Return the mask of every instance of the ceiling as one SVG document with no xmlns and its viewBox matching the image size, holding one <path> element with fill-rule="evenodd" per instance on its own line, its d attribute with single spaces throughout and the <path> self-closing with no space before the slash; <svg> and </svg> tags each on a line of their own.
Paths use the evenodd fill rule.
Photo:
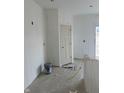
<svg viewBox="0 0 124 93">
<path fill-rule="evenodd" d="M 54 2 L 51 2 L 51 0 L 35 0 L 41 7 L 46 8 L 58 8 L 64 10 L 64 11 L 73 15 L 86 14 L 95 14 L 93 13 L 98 14 L 99 12 L 99 0 L 54 0 Z M 92 7 L 89 7 L 90 6 Z"/>
</svg>

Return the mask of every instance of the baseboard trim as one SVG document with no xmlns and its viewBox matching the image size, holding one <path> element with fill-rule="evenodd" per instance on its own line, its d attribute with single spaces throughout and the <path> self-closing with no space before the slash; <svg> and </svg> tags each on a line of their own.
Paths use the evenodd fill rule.
<svg viewBox="0 0 124 93">
<path fill-rule="evenodd" d="M 62 67 L 73 63 L 71 61 L 70 63 L 64 64 L 63 63 Z"/>
<path fill-rule="evenodd" d="M 51 66 L 54 67 L 59 67 L 61 66 L 53 65 Z"/>
<path fill-rule="evenodd" d="M 87 58 L 74 58 L 74 60 L 86 60 L 86 59 L 90 61 L 99 61 L 99 59 Z"/>
<path fill-rule="evenodd" d="M 74 60 L 82 60 L 84 58 L 74 58 Z"/>
</svg>

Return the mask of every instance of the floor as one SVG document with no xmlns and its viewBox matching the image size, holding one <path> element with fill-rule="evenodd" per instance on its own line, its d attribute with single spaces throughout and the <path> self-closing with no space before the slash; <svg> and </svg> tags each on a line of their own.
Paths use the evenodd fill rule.
<svg viewBox="0 0 124 93">
<path fill-rule="evenodd" d="M 24 93 L 71 93 L 68 91 L 73 91 L 77 90 L 78 92 L 79 93 L 85 93 L 85 90 L 83 76 L 83 67 L 84 69 L 83 64 L 84 66 L 83 61 L 79 60 L 75 60 L 74 65 L 75 65 L 75 69 L 66 68 L 54 67 L 52 73 L 48 75 L 47 75 L 43 73 L 41 73 L 37 79 L 33 81 L 33 83 L 28 87 L 28 91 L 26 90 L 27 92 Z"/>
</svg>

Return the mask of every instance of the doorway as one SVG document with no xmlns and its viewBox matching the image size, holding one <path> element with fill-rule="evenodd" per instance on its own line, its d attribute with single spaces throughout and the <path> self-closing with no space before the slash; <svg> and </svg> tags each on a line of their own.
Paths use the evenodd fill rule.
<svg viewBox="0 0 124 93">
<path fill-rule="evenodd" d="M 71 25 L 61 25 L 60 28 L 60 59 L 61 65 L 66 65 L 64 64 L 72 63 L 72 34 Z"/>
</svg>

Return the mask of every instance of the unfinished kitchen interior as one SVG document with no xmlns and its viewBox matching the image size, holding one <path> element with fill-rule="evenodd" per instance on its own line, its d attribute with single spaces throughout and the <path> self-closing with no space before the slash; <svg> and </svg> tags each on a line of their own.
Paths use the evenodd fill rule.
<svg viewBox="0 0 124 93">
<path fill-rule="evenodd" d="M 25 0 L 24 5 L 24 61 L 24 92 L 27 93 L 99 93 L 99 1 L 97 0 Z"/>
</svg>

